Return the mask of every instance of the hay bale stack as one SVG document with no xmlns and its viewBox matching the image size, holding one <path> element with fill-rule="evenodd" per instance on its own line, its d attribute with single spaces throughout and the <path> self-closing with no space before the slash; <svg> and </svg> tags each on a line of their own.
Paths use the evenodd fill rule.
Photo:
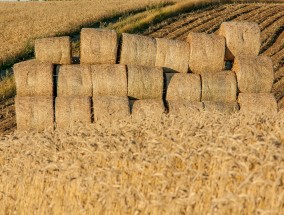
<svg viewBox="0 0 284 215">
<path fill-rule="evenodd" d="M 127 79 L 126 66 L 124 65 L 118 65 L 105 64 L 101 65 L 92 65 L 91 68 L 92 73 L 93 93 L 93 97 L 104 96 L 119 96 L 126 97 L 127 95 Z"/>
<path fill-rule="evenodd" d="M 203 74 L 201 75 L 202 83 L 202 101 L 214 101 L 229 102 L 236 101 L 237 97 L 237 87 L 236 76 L 234 72 L 228 71 L 219 71 L 221 72 L 213 73 L 209 73 Z"/>
<path fill-rule="evenodd" d="M 122 43 L 120 60 L 120 64 L 129 65 L 154 66 L 153 67 L 155 66 L 156 56 L 156 40 L 152 38 L 144 36 L 139 35 L 135 35 L 123 33 L 122 36 Z"/>
<path fill-rule="evenodd" d="M 191 115 L 195 112 L 199 112 L 203 110 L 203 103 L 201 102 L 194 102 L 186 100 L 169 100 L 171 101 L 167 101 L 169 110 L 169 114 L 172 115 L 186 116 Z"/>
<path fill-rule="evenodd" d="M 58 77 L 57 92 L 57 96 L 61 96 L 66 97 L 70 96 L 91 97 L 92 95 L 92 86 L 91 75 L 90 66 L 86 65 L 64 65 L 59 68 Z"/>
<path fill-rule="evenodd" d="M 156 61 L 155 66 L 162 67 L 164 67 L 164 71 L 167 72 L 174 72 L 187 73 L 189 69 L 188 61 L 189 57 L 189 45 L 187 42 L 183 41 L 174 40 L 170 40 L 162 38 L 158 38 L 156 39 L 157 45 L 157 50 Z"/>
<path fill-rule="evenodd" d="M 205 111 L 215 112 L 219 112 L 229 114 L 235 113 L 235 112 L 239 111 L 239 106 L 237 102 L 235 101 L 236 102 L 218 101 L 203 101 L 204 105 Z"/>
<path fill-rule="evenodd" d="M 93 107 L 94 117 L 95 121 L 96 121 L 100 120 L 109 121 L 126 118 L 130 116 L 130 111 L 128 97 L 123 97 L 106 96 L 102 97 L 94 97 L 93 100 Z"/>
<path fill-rule="evenodd" d="M 57 97 L 55 101 L 55 105 L 56 109 L 55 114 L 56 124 L 56 128 L 62 129 L 69 128 L 76 123 L 90 124 L 91 122 L 91 101 L 90 97 Z"/>
<path fill-rule="evenodd" d="M 261 42 L 260 39 L 260 30 L 258 24 L 253 22 L 223 22 L 221 25 L 219 31 L 218 29 L 218 34 L 224 36 L 226 40 L 226 49 L 225 56 L 226 60 L 234 60 L 235 56 L 240 56 L 247 55 L 256 56 L 259 54 Z"/>
<path fill-rule="evenodd" d="M 187 40 L 190 46 L 189 64 L 190 70 L 194 73 L 200 74 L 207 73 L 213 73 L 221 71 L 223 69 L 225 52 L 225 38 L 221 36 L 211 34 L 201 33 L 189 33 Z"/>
<path fill-rule="evenodd" d="M 239 91 L 245 93 L 267 93 L 271 92 L 272 87 L 274 79 L 273 65 L 271 59 L 265 56 L 256 56 L 258 57 L 250 56 L 240 56 L 236 58 L 232 70 L 236 73 Z"/>
<path fill-rule="evenodd" d="M 132 109 L 132 114 L 133 118 L 139 119 L 152 118 L 150 119 L 156 118 L 160 118 L 165 111 L 163 100 L 147 99 L 143 100 L 138 100 L 134 101 Z"/>
<path fill-rule="evenodd" d="M 14 73 L 17 92 L 17 96 L 38 96 L 53 97 L 53 88 L 54 84 L 53 79 L 53 65 L 49 63 L 43 63 L 39 61 L 35 60 L 29 60 L 27 61 L 21 62 L 14 65 Z"/>
<path fill-rule="evenodd" d="M 128 68 L 128 96 L 132 98 L 133 99 L 162 99 L 163 93 L 163 69 L 158 67 L 151 67 L 141 66 L 129 65 Z"/>
<path fill-rule="evenodd" d="M 118 37 L 116 32 L 113 30 L 100 29 L 90 28 L 83 28 L 81 31 L 80 38 L 81 42 L 80 47 L 80 60 L 81 64 L 115 64 L 117 60 L 118 41 Z"/>
<path fill-rule="evenodd" d="M 273 114 L 277 113 L 277 102 L 273 94 L 271 93 L 240 93 L 238 99 L 238 100 L 240 107 L 240 111 L 243 113 L 256 113 L 260 114 L 264 113 L 269 114 Z"/>
<path fill-rule="evenodd" d="M 46 129 L 53 129 L 54 127 L 54 106 L 53 97 L 21 97 L 17 96 L 15 99 L 16 119 L 17 125 L 17 129 L 22 131 L 27 130 L 31 130 L 42 131 Z"/>
<path fill-rule="evenodd" d="M 168 85 L 167 89 L 166 100 L 182 100 L 195 101 L 197 102 L 201 100 L 201 84 L 200 75 L 196 74 L 189 74 L 175 73 L 170 79 L 170 81 L 167 81 Z M 166 78 L 168 77 L 166 74 Z"/>
<path fill-rule="evenodd" d="M 71 64 L 72 60 L 71 59 L 71 46 L 70 37 L 66 36 L 62 37 L 54 37 L 38 39 L 35 40 L 35 53 L 36 59 L 42 62 L 45 62 L 55 64 Z"/>
</svg>

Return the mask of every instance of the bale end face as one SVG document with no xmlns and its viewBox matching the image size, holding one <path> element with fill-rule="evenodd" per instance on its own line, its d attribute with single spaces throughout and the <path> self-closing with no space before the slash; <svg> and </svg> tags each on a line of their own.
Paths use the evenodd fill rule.
<svg viewBox="0 0 284 215">
<path fill-rule="evenodd" d="M 163 100 L 146 99 L 147 100 L 137 100 L 133 101 L 132 113 L 132 117 L 135 119 L 142 119 L 149 118 L 153 119 L 155 118 L 159 118 L 165 113 L 165 109 L 164 105 Z"/>
<path fill-rule="evenodd" d="M 169 109 L 169 113 L 170 115 L 183 116 L 189 116 L 197 112 L 203 111 L 204 107 L 202 102 L 193 102 L 186 100 L 169 100 L 171 101 L 167 101 L 167 102 Z"/>
</svg>

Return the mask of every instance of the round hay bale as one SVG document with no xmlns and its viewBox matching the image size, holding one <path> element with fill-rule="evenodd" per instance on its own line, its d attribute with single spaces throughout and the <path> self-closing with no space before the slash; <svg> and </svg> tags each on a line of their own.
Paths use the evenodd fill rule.
<svg viewBox="0 0 284 215">
<path fill-rule="evenodd" d="M 53 97 L 53 85 L 54 87 L 53 74 L 54 66 L 49 63 L 43 63 L 39 61 L 35 60 L 29 60 L 27 61 L 21 62 L 14 65 L 13 70 L 14 68 L 14 72 L 17 94 L 19 96 L 38 96 Z"/>
<path fill-rule="evenodd" d="M 169 110 L 169 114 L 171 115 L 175 115 L 184 116 L 192 115 L 193 112 L 199 112 L 203 110 L 204 109 L 203 104 L 202 102 L 194 102 L 186 100 L 169 100 L 171 101 L 167 101 Z"/>
<path fill-rule="evenodd" d="M 204 105 L 205 111 L 215 112 L 219 112 L 229 114 L 235 113 L 235 112 L 239 111 L 239 106 L 237 102 L 218 101 L 203 101 Z"/>
<path fill-rule="evenodd" d="M 202 101 L 212 101 L 229 102 L 236 101 L 237 97 L 237 85 L 236 76 L 234 72 L 228 71 L 219 71 L 221 72 L 213 73 L 209 73 L 203 74 L 201 75 L 202 83 Z"/>
<path fill-rule="evenodd" d="M 162 38 L 158 38 L 156 39 L 157 45 L 157 50 L 156 61 L 155 66 L 162 67 L 164 68 L 164 71 L 168 72 L 172 72 L 187 73 L 189 69 L 188 61 L 189 57 L 189 45 L 188 43 L 184 41 L 174 40 L 170 40 Z"/>
<path fill-rule="evenodd" d="M 122 36 L 122 43 L 120 59 L 120 64 L 129 65 L 154 66 L 153 67 L 155 66 L 156 56 L 156 40 L 152 38 L 144 36 L 139 35 L 135 35 L 123 33 Z"/>
<path fill-rule="evenodd" d="M 16 118 L 17 128 L 18 130 L 23 131 L 31 130 L 42 131 L 46 129 L 53 129 L 54 127 L 54 101 L 53 97 L 22 97 L 16 96 L 15 101 Z"/>
<path fill-rule="evenodd" d="M 57 86 L 57 96 L 82 96 L 91 97 L 92 95 L 92 86 L 91 75 L 90 66 L 86 65 L 64 65 L 59 68 Z"/>
<path fill-rule="evenodd" d="M 63 37 L 54 37 L 38 39 L 35 40 L 35 53 L 36 59 L 42 62 L 45 62 L 55 64 L 71 64 L 72 60 L 71 59 L 71 45 L 70 38 L 69 36 L 65 36 Z"/>
<path fill-rule="evenodd" d="M 91 122 L 91 98 L 89 97 L 57 97 L 55 101 L 55 114 L 56 128 L 59 129 L 63 129 L 72 127 L 73 125 L 77 123 L 90 124 Z"/>
<path fill-rule="evenodd" d="M 163 69 L 158 67 L 151 67 L 141 66 L 129 65 L 128 68 L 128 96 L 132 99 L 162 99 L 163 93 Z"/>
<path fill-rule="evenodd" d="M 200 75 L 196 74 L 188 74 L 176 73 L 171 77 L 170 81 L 167 81 L 168 84 L 166 96 L 166 100 L 183 100 L 194 101 L 199 102 L 201 99 L 201 84 Z M 168 77 L 166 74 L 166 78 Z"/>
<path fill-rule="evenodd" d="M 108 122 L 114 120 L 124 119 L 130 116 L 129 99 L 126 97 L 104 96 L 106 97 L 93 97 L 93 107 L 94 117 L 95 121 L 104 121 Z"/>
<path fill-rule="evenodd" d="M 226 41 L 226 47 L 225 58 L 228 60 L 233 60 L 237 56 L 249 55 L 256 56 L 259 54 L 261 42 L 260 37 L 260 29 L 257 23 L 253 22 L 223 22 L 221 25 L 219 31 L 218 29 L 218 34 L 225 37 Z"/>
<path fill-rule="evenodd" d="M 117 33 L 113 30 L 100 29 L 90 28 L 84 28 L 81 30 L 80 39 L 80 63 L 83 64 L 115 64 L 117 60 L 118 42 L 118 38 Z"/>
<path fill-rule="evenodd" d="M 190 46 L 189 64 L 190 70 L 194 73 L 200 74 L 207 73 L 213 73 L 218 72 L 222 70 L 224 65 L 225 47 L 225 38 L 221 36 L 211 34 L 201 33 L 189 33 L 187 40 Z"/>
<path fill-rule="evenodd" d="M 250 56 L 251 57 L 245 56 L 236 57 L 232 70 L 236 73 L 238 85 L 239 92 L 248 93 L 267 93 L 271 92 L 272 87 L 274 79 L 274 75 L 272 62 L 270 58 L 265 56 L 256 56 L 258 57 Z"/>
<path fill-rule="evenodd" d="M 112 64 L 114 65 L 108 64 L 104 64 L 100 65 L 92 65 L 91 68 L 92 73 L 93 93 L 93 97 L 102 96 L 120 96 L 124 97 L 127 96 L 127 79 L 126 66 L 124 65 Z"/>
<path fill-rule="evenodd" d="M 132 111 L 132 117 L 138 119 L 142 119 L 149 118 L 153 119 L 154 118 L 159 118 L 165 113 L 165 109 L 163 100 L 147 99 L 145 100 L 135 100 L 133 104 Z"/>
<path fill-rule="evenodd" d="M 274 114 L 278 112 L 277 102 L 273 94 L 271 93 L 240 93 L 238 97 L 238 101 L 240 106 L 240 110 L 242 113 L 249 114 L 255 114 L 253 113 L 262 114 L 262 113 L 269 114 Z"/>
</svg>

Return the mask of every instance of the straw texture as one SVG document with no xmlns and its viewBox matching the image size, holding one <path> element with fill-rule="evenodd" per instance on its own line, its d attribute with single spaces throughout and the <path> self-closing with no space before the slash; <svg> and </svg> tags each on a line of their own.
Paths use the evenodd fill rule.
<svg viewBox="0 0 284 215">
<path fill-rule="evenodd" d="M 272 93 L 240 93 L 238 97 L 238 101 L 240 106 L 240 111 L 243 113 L 256 113 L 260 114 L 264 113 L 269 114 L 273 114 L 277 113 L 277 109 L 278 109 L 276 100 Z"/>
<path fill-rule="evenodd" d="M 80 60 L 81 64 L 115 64 L 117 60 L 118 41 L 118 37 L 116 32 L 114 30 L 110 30 L 90 28 L 84 28 L 81 30 L 80 41 L 81 39 L 80 50 Z"/>
<path fill-rule="evenodd" d="M 239 111 L 239 106 L 237 102 L 224 102 L 216 101 L 218 102 L 212 101 L 203 101 L 204 105 L 205 111 L 215 112 L 219 112 L 229 114 L 235 113 L 235 112 Z"/>
<path fill-rule="evenodd" d="M 167 89 L 166 100 L 182 100 L 195 101 L 197 102 L 201 100 L 201 84 L 200 75 L 196 74 L 185 74 L 177 73 L 173 75 L 167 75 L 166 73 L 166 79 L 170 79 L 171 80 L 167 80 L 168 85 Z"/>
<path fill-rule="evenodd" d="M 257 56 L 260 50 L 261 41 L 260 40 L 260 30 L 258 24 L 253 22 L 223 22 L 220 27 L 218 34 L 224 36 L 226 39 L 226 49 L 225 58 L 228 60 L 234 60 L 235 57 L 238 56 L 248 55 Z"/>
<path fill-rule="evenodd" d="M 162 68 L 156 67 L 151 67 L 139 66 L 129 65 L 128 68 L 128 96 L 135 99 L 162 99 L 163 91 L 163 72 Z"/>
<path fill-rule="evenodd" d="M 222 70 L 224 65 L 225 45 L 225 38 L 221 36 L 211 34 L 201 33 L 189 33 L 187 40 L 190 46 L 189 66 L 191 71 L 198 74 L 207 73 L 213 73 L 218 72 Z"/>
<path fill-rule="evenodd" d="M 95 121 L 101 120 L 106 121 L 111 121 L 115 119 L 123 119 L 130 116 L 130 113 L 129 102 L 127 97 L 122 97 L 106 96 L 104 97 L 93 97 L 93 107 L 94 117 Z"/>
<path fill-rule="evenodd" d="M 16 96 L 15 100 L 16 118 L 17 125 L 17 129 L 23 131 L 28 130 L 32 130 L 41 131 L 47 129 L 53 129 L 54 127 L 54 112 L 53 97 L 22 97 Z"/>
<path fill-rule="evenodd" d="M 236 76 L 234 72 L 228 71 L 220 71 L 222 72 L 212 73 L 201 74 L 202 84 L 202 101 L 216 101 L 227 102 L 236 101 L 237 97 L 237 87 Z"/>
<path fill-rule="evenodd" d="M 77 123 L 90 124 L 91 122 L 91 101 L 90 97 L 57 97 L 55 101 L 55 110 L 56 128 L 59 129 L 64 129 L 72 127 L 73 125 Z"/>
<path fill-rule="evenodd" d="M 66 36 L 62 37 L 54 37 L 38 39 L 35 40 L 35 53 L 36 59 L 42 62 L 45 62 L 55 64 L 71 64 L 71 46 L 70 37 Z"/>
<path fill-rule="evenodd" d="M 274 79 L 274 75 L 272 62 L 270 58 L 265 56 L 250 57 L 246 56 L 236 57 L 232 70 L 236 73 L 239 91 L 245 93 L 267 93 L 271 92 L 272 87 Z"/>
<path fill-rule="evenodd" d="M 43 63 L 39 61 L 35 60 L 28 60 L 30 61 L 26 61 L 18 63 L 14 65 L 14 73 L 17 92 L 18 97 L 19 96 L 41 96 L 52 97 L 53 95 L 53 85 L 54 87 L 53 78 L 53 65 L 49 63 Z"/>
<path fill-rule="evenodd" d="M 164 105 L 163 100 L 145 99 L 147 100 L 138 100 L 134 101 L 132 109 L 132 117 L 139 119 L 151 118 L 151 119 L 160 117 L 165 113 L 165 109 Z"/>
<path fill-rule="evenodd" d="M 203 103 L 201 102 L 193 102 L 186 100 L 169 100 L 171 101 L 167 101 L 169 110 L 169 114 L 172 115 L 184 116 L 191 115 L 192 117 L 192 112 L 199 112 L 203 110 Z"/>
<path fill-rule="evenodd" d="M 124 65 L 117 65 L 106 64 L 102 65 L 92 65 L 91 68 L 92 73 L 93 93 L 93 97 L 102 96 L 120 96 L 124 97 L 127 96 L 127 79 L 126 66 Z"/>
<path fill-rule="evenodd" d="M 70 96 L 91 97 L 92 95 L 92 86 L 91 75 L 90 66 L 86 65 L 64 65 L 60 67 L 58 74 L 57 95 L 58 96 Z"/>
<path fill-rule="evenodd" d="M 120 63 L 126 65 L 134 65 L 151 66 L 155 66 L 156 56 L 156 40 L 152 38 L 144 36 L 139 35 L 135 35 L 123 33 L 122 36 L 122 46 L 121 50 Z"/>
<path fill-rule="evenodd" d="M 188 43 L 184 41 L 174 40 L 170 40 L 162 38 L 158 38 L 156 39 L 157 45 L 156 66 L 160 67 L 164 67 L 164 71 L 169 72 L 173 72 L 187 73 L 189 69 L 188 61 L 189 57 L 189 45 Z"/>
</svg>

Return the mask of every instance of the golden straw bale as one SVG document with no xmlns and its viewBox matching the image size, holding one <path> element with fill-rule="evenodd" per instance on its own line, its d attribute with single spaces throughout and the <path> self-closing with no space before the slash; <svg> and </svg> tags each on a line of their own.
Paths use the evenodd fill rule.
<svg viewBox="0 0 284 215">
<path fill-rule="evenodd" d="M 190 46 L 189 64 L 190 70 L 194 73 L 200 74 L 205 73 L 213 73 L 218 72 L 222 70 L 224 65 L 225 45 L 225 38 L 221 36 L 211 34 L 201 33 L 189 33 L 187 40 Z"/>
<path fill-rule="evenodd" d="M 80 47 L 80 60 L 81 64 L 115 64 L 117 60 L 118 41 L 118 37 L 116 32 L 113 30 L 100 29 L 92 28 L 84 28 L 81 30 L 80 39 L 81 40 Z"/>
<path fill-rule="evenodd" d="M 239 111 L 239 106 L 237 102 L 218 101 L 203 101 L 204 105 L 205 111 L 215 112 L 219 112 L 229 114 L 234 113 L 238 111 Z"/>
<path fill-rule="evenodd" d="M 91 75 L 90 66 L 86 65 L 64 65 L 59 68 L 58 76 L 57 91 L 57 96 L 72 96 L 91 97 L 92 95 L 92 86 Z"/>
<path fill-rule="evenodd" d="M 221 72 L 213 73 L 209 73 L 203 74 L 201 75 L 202 83 L 202 101 L 216 101 L 227 102 L 236 101 L 237 97 L 237 85 L 236 76 L 234 72 L 228 71 L 219 71 Z"/>
<path fill-rule="evenodd" d="M 274 79 L 273 65 L 271 59 L 265 56 L 256 56 L 258 57 L 250 56 L 251 57 L 245 56 L 236 57 L 232 70 L 236 73 L 239 91 L 245 93 L 267 93 L 271 92 L 272 87 Z"/>
<path fill-rule="evenodd" d="M 165 113 L 165 109 L 163 100 L 147 99 L 143 100 L 135 100 L 133 104 L 132 111 L 132 117 L 139 119 L 151 118 L 151 119 L 160 117 Z"/>
<path fill-rule="evenodd" d="M 17 96 L 38 96 L 53 97 L 53 88 L 54 84 L 53 77 L 53 72 L 54 66 L 49 63 L 43 63 L 39 61 L 35 60 L 30 60 L 21 62 L 14 65 L 14 73 L 17 92 Z"/>
<path fill-rule="evenodd" d="M 35 40 L 35 53 L 36 59 L 42 62 L 45 62 L 55 64 L 71 64 L 71 46 L 70 37 L 68 36 L 64 36 L 62 37 L 54 37 L 38 39 Z"/>
<path fill-rule="evenodd" d="M 221 25 L 219 31 L 218 29 L 218 34 L 224 36 L 226 40 L 226 47 L 225 58 L 228 60 L 233 60 L 237 56 L 249 55 L 256 56 L 259 54 L 261 42 L 260 37 L 260 29 L 257 23 L 253 22 L 223 22 Z"/>
<path fill-rule="evenodd" d="M 126 67 L 125 65 L 113 64 L 104 64 L 100 65 L 92 65 L 91 68 L 92 73 L 93 91 L 93 97 L 102 96 L 127 96 L 127 78 Z"/>
<path fill-rule="evenodd" d="M 123 33 L 122 36 L 122 43 L 120 61 L 121 64 L 130 65 L 154 66 L 155 66 L 156 56 L 156 40 L 152 38 L 144 36 L 139 35 L 135 35 Z"/>
<path fill-rule="evenodd" d="M 240 93 L 238 97 L 238 101 L 240 106 L 240 111 L 243 113 L 262 113 L 273 114 L 277 113 L 278 108 L 277 106 L 277 102 L 273 94 L 271 93 Z"/>
<path fill-rule="evenodd" d="M 159 67 L 151 67 L 141 66 L 129 65 L 128 68 L 128 96 L 135 99 L 162 99 L 163 93 L 163 69 Z"/>
<path fill-rule="evenodd" d="M 194 102 L 186 100 L 169 100 L 171 101 L 167 101 L 169 110 L 169 114 L 171 115 L 175 115 L 186 116 L 192 114 L 192 112 L 199 112 L 203 110 L 203 103 L 201 102 Z"/>
<path fill-rule="evenodd" d="M 57 97 L 55 101 L 55 112 L 56 128 L 62 129 L 69 128 L 76 123 L 90 124 L 91 122 L 91 98 L 89 97 Z"/>
<path fill-rule="evenodd" d="M 53 129 L 54 127 L 54 101 L 53 97 L 22 97 L 16 96 L 15 101 L 16 116 L 17 128 L 19 130 L 32 130 L 41 131 L 47 129 Z"/>
<path fill-rule="evenodd" d="M 108 121 L 126 118 L 130 116 L 130 112 L 129 101 L 127 97 L 103 96 L 105 97 L 93 97 L 93 107 L 94 117 L 95 121 L 100 120 Z"/>
<path fill-rule="evenodd" d="M 195 101 L 197 102 L 201 100 L 201 84 L 200 75 L 196 74 L 190 74 L 176 73 L 171 77 L 170 81 L 167 81 L 168 84 L 166 98 L 168 100 L 184 100 Z M 169 77 L 170 76 L 166 75 L 166 80 L 168 76 Z"/>
<path fill-rule="evenodd" d="M 164 67 L 165 72 L 170 72 L 175 71 L 173 72 L 187 73 L 189 69 L 188 61 L 189 57 L 189 45 L 188 43 L 184 41 L 174 40 L 170 40 L 162 38 L 158 38 L 156 39 L 157 45 L 157 50 L 156 61 L 155 65 L 159 67 Z"/>
</svg>

